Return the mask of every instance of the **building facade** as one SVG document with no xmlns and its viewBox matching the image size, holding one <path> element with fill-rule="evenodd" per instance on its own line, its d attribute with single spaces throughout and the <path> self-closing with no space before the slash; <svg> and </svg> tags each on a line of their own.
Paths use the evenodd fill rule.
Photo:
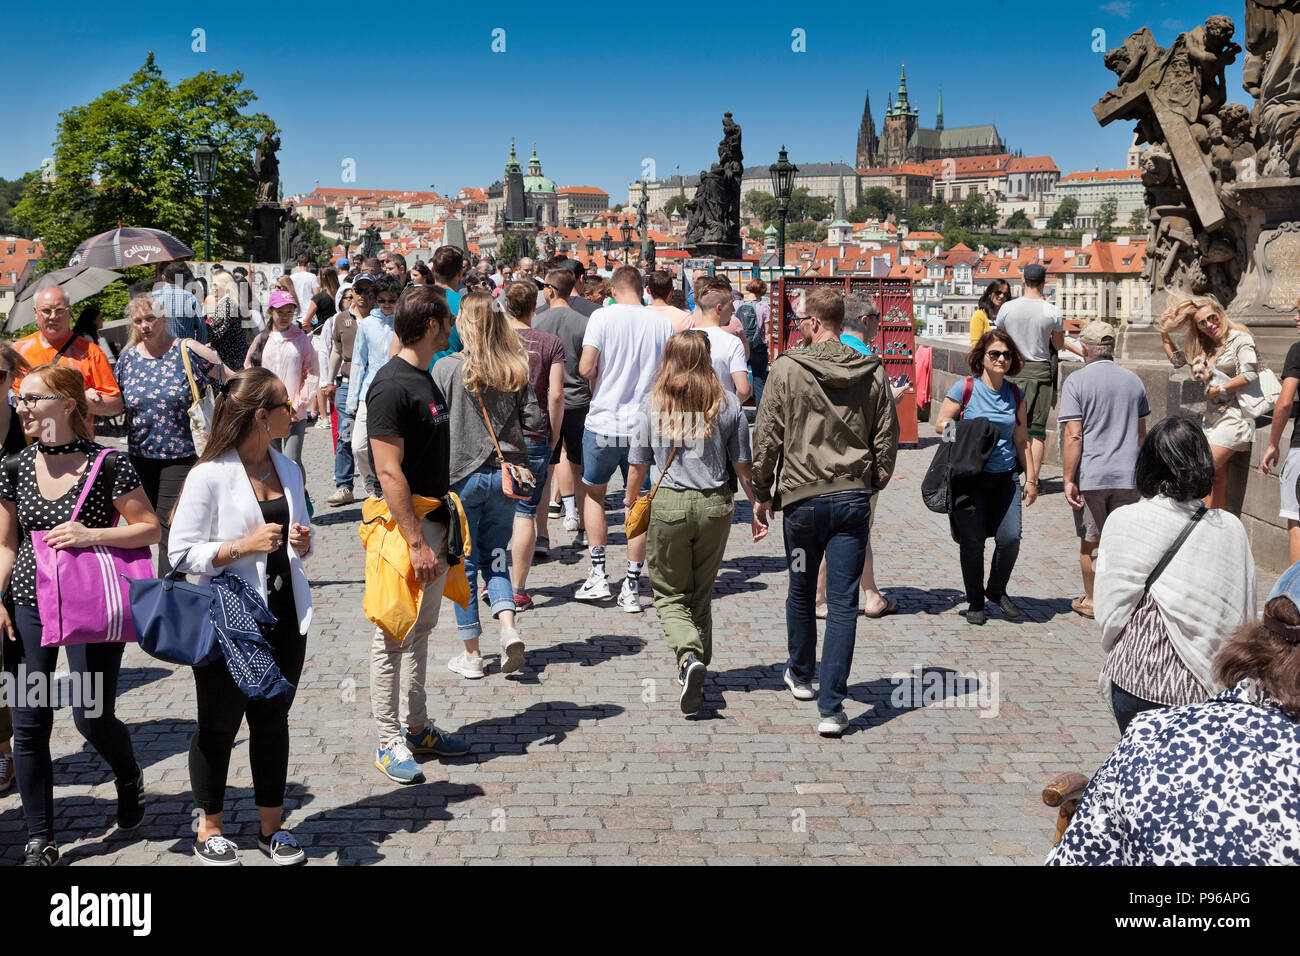
<svg viewBox="0 0 1300 956">
<path fill-rule="evenodd" d="M 904 64 L 896 97 L 891 100 L 885 116 L 882 134 L 878 140 L 877 158 L 887 168 L 907 163 L 921 163 L 941 159 L 995 154 L 1005 152 L 1006 148 L 995 126 L 990 124 L 952 128 L 945 128 L 941 89 L 939 94 L 935 128 L 929 129 L 919 127 L 919 111 L 909 98 Z M 863 153 L 862 144 L 871 138 L 865 134 L 865 129 L 871 122 L 868 100 L 859 133 L 859 166 L 865 166 L 861 161 Z"/>
<path fill-rule="evenodd" d="M 1079 209 L 1074 221 L 1077 228 L 1091 229 L 1098 226 L 1097 215 L 1103 202 L 1110 198 L 1116 200 L 1117 210 L 1115 224 L 1122 225 L 1126 223 L 1134 210 L 1146 210 L 1145 193 L 1139 169 L 1125 169 L 1074 173 L 1062 177 L 1056 187 L 1057 203 L 1071 196 L 1078 201 Z"/>
</svg>

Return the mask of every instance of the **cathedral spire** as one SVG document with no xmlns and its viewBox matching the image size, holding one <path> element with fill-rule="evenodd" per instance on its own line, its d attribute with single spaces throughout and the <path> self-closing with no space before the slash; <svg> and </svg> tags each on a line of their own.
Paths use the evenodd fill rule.
<svg viewBox="0 0 1300 956">
<path fill-rule="evenodd" d="M 942 132 L 944 128 L 942 90 L 942 86 L 939 87 L 938 102 L 938 109 L 937 114 L 936 131 Z"/>
</svg>

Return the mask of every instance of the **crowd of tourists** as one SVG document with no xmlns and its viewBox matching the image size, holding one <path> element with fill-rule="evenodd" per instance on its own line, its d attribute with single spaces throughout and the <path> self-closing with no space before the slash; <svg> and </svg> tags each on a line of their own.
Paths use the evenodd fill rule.
<svg viewBox="0 0 1300 956">
<path fill-rule="evenodd" d="M 114 704 L 125 642 L 120 632 L 66 641 L 68 610 L 47 596 L 51 562 L 156 547 L 155 572 L 240 597 L 258 652 L 244 660 L 226 646 L 193 664 L 197 721 L 188 766 L 199 821 L 193 853 L 206 865 L 238 865 L 240 849 L 222 817 L 231 751 L 246 719 L 260 849 L 279 865 L 304 863 L 307 854 L 283 821 L 293 691 L 310 659 L 312 514 L 364 498 L 362 514 L 375 770 L 399 785 L 424 781 L 418 756 L 463 757 L 473 746 L 431 712 L 425 685 L 444 597 L 451 601 L 459 644 L 439 665 L 469 682 L 521 671 L 544 636 L 528 633 L 529 571 L 552 550 L 551 522 L 588 559 L 571 599 L 641 614 L 644 577 L 672 659 L 684 716 L 701 711 L 713 653 L 712 595 L 742 495 L 756 542 L 779 512 L 788 568 L 784 683 L 792 697 L 816 707 L 816 732 L 840 737 L 859 620 L 899 610 L 875 582 L 870 531 L 895 467 L 902 386 L 891 383 L 874 348 L 880 305 L 869 297 L 817 286 L 792 305 L 799 344 L 769 363 L 770 316 L 761 279 L 737 290 L 726 278 L 700 275 L 683 290 L 668 273 L 621 266 L 605 277 L 564 256 L 510 267 L 445 246 L 411 267 L 400 254 L 318 268 L 306 257 L 259 302 L 243 276 L 217 269 L 204 296 L 188 293 L 184 263 L 168 264 L 154 288 L 129 300 L 130 340 L 118 355 L 106 351 L 93 316 L 74 330 L 67 296 L 55 286 L 36 293 L 36 332 L 0 350 L 0 376 L 12 397 L 0 410 L 6 456 L 0 475 L 0 631 L 6 670 L 52 676 L 63 645 L 71 672 L 104 689 L 102 707 L 73 706 L 75 727 L 112 769 L 122 831 L 143 822 L 146 782 Z M 1175 846 L 1164 826 L 1131 827 L 1127 774 L 1193 773 L 1186 749 L 1171 757 L 1167 739 L 1227 727 L 1222 761 L 1250 753 L 1247 778 L 1182 789 L 1178 821 L 1196 830 L 1210 801 L 1246 792 L 1284 816 L 1243 851 L 1253 860 L 1278 859 L 1300 848 L 1300 808 L 1287 796 L 1300 746 L 1296 645 L 1300 640 L 1300 565 L 1286 574 L 1257 619 L 1255 563 L 1242 522 L 1226 508 L 1229 460 L 1254 440 L 1255 417 L 1242 397 L 1268 383 L 1250 334 L 1208 296 L 1177 304 L 1161 320 L 1167 352 L 1207 388 L 1202 422 L 1173 417 L 1154 423 L 1142 380 L 1115 362 L 1115 329 L 1095 321 L 1067 341 L 1061 312 L 1044 295 L 1045 270 L 1029 265 L 1022 297 L 995 281 L 983 297 L 965 375 L 944 393 L 933 416 L 948 468 L 946 504 L 963 580 L 968 625 L 985 625 L 990 605 L 1013 623 L 1025 614 L 1010 594 L 1027 510 L 1037 503 L 1053 408 L 1061 428 L 1064 496 L 1077 526 L 1083 592 L 1070 606 L 1100 628 L 1104 659 L 1100 679 L 1123 739 L 1095 782 L 1052 862 L 1202 858 L 1218 845 L 1211 829 Z M 0 711 L 0 792 L 17 783 L 28 830 L 25 863 L 48 866 L 59 859 L 50 744 L 55 704 L 21 696 Z M 311 427 L 332 431 L 334 492 L 318 504 L 307 495 L 302 450 Z M 1287 356 L 1264 471 L 1276 468 L 1285 421 L 1300 414 L 1300 344 Z M 1300 560 L 1300 434 L 1283 468 L 1283 506 L 1294 560 Z M 615 563 L 607 514 L 614 472 L 620 473 L 627 534 Z M 96 421 L 122 416 L 125 452 L 95 441 Z M 1065 349 L 1084 359 L 1058 389 L 1057 355 Z"/>
</svg>

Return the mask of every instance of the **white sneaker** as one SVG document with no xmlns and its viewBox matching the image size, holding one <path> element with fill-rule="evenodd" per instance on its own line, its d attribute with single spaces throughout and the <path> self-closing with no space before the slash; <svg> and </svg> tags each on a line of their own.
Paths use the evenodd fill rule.
<svg viewBox="0 0 1300 956">
<path fill-rule="evenodd" d="M 332 427 L 330 419 L 325 417 L 320 417 L 314 427 L 317 429 L 332 429 Z"/>
<path fill-rule="evenodd" d="M 568 532 L 576 532 L 579 528 L 579 519 L 575 516 L 566 516 L 563 519 L 563 527 Z"/>
<path fill-rule="evenodd" d="M 355 499 L 351 487 L 347 486 L 340 486 L 327 498 L 327 502 L 330 506 L 335 507 L 353 503 Z"/>
<path fill-rule="evenodd" d="M 585 601 L 604 599 L 611 597 L 611 593 L 607 579 L 603 571 L 593 567 L 584 583 L 575 591 L 575 599 Z"/>
<path fill-rule="evenodd" d="M 517 630 L 504 630 L 501 635 L 501 643 L 502 651 L 500 668 L 503 674 L 512 673 L 522 668 L 524 661 L 525 644 Z"/>
<path fill-rule="evenodd" d="M 639 599 L 639 592 L 633 590 L 628 587 L 625 580 L 623 587 L 621 588 L 617 604 L 620 609 L 626 612 L 633 613 L 642 613 L 643 609 Z"/>
<path fill-rule="evenodd" d="M 451 659 L 448 663 L 448 669 L 464 677 L 472 679 L 477 679 L 485 677 L 484 663 L 482 657 L 472 656 L 466 651 L 462 651 L 462 653 Z"/>
<path fill-rule="evenodd" d="M 816 729 L 819 734 L 824 736 L 839 737 L 848 726 L 849 720 L 845 712 L 842 708 L 831 714 L 821 717 Z"/>
<path fill-rule="evenodd" d="M 817 695 L 810 682 L 798 681 L 793 675 L 788 666 L 783 672 L 783 680 L 796 700 L 807 701 L 815 699 Z"/>
</svg>

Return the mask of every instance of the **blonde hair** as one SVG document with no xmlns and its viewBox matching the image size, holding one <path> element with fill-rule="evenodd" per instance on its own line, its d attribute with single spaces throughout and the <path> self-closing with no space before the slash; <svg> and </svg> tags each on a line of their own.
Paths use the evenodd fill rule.
<svg viewBox="0 0 1300 956">
<path fill-rule="evenodd" d="M 465 390 L 470 393 L 476 388 L 489 388 L 506 393 L 516 392 L 528 384 L 529 365 L 526 351 L 504 313 L 494 311 L 492 294 L 484 292 L 473 292 L 462 296 L 455 325 L 463 345 L 463 377 Z"/>
<path fill-rule="evenodd" d="M 286 291 L 292 296 L 296 305 L 301 309 L 301 304 L 299 301 L 297 293 L 291 278 L 287 275 L 281 275 L 276 280 L 274 290 Z"/>
<path fill-rule="evenodd" d="M 71 400 L 74 405 L 74 414 L 69 415 L 69 424 L 79 438 L 92 439 L 88 404 L 85 394 L 86 385 L 84 377 L 80 371 L 70 366 L 55 364 L 45 364 L 34 369 L 27 375 L 26 379 L 37 378 L 48 391 L 61 398 Z"/>
<path fill-rule="evenodd" d="M 673 441 L 696 440 L 707 437 L 725 401 L 725 393 L 711 360 L 708 334 L 701 330 L 688 330 L 670 337 L 665 345 L 661 364 L 651 389 L 652 431 L 656 437 Z"/>
<path fill-rule="evenodd" d="M 213 286 L 217 293 L 218 302 L 222 297 L 227 296 L 237 301 L 239 296 L 238 289 L 232 275 L 223 269 L 219 269 L 212 272 L 211 281 Z"/>
<path fill-rule="evenodd" d="M 157 318 L 163 318 L 163 307 L 160 300 L 148 294 L 133 296 L 128 302 L 124 311 L 124 316 L 128 321 L 132 321 L 136 318 L 148 315 Z M 128 334 L 127 346 L 132 347 L 140 342 L 140 336 L 133 323 Z"/>
<path fill-rule="evenodd" d="M 1250 335 L 1249 329 L 1241 323 L 1228 318 L 1220 301 L 1214 295 L 1192 295 L 1175 307 L 1173 316 L 1157 326 L 1160 330 L 1170 334 L 1182 330 L 1185 336 L 1184 354 L 1189 363 L 1202 358 L 1207 359 L 1217 351 L 1221 345 L 1200 329 L 1196 322 L 1196 313 L 1206 307 L 1212 308 L 1224 330 L 1224 340 L 1231 331 L 1240 331 Z"/>
</svg>

